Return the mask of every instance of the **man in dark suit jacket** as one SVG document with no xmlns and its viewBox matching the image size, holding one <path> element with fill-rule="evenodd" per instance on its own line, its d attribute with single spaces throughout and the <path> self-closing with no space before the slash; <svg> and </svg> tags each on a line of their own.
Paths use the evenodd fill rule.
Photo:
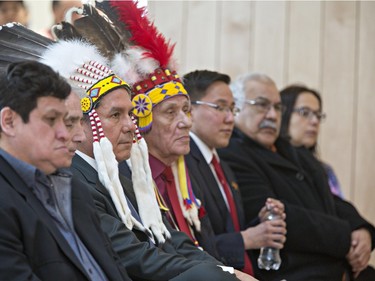
<svg viewBox="0 0 375 281">
<path fill-rule="evenodd" d="M 234 117 L 238 110 L 235 105 L 232 93 L 229 87 L 230 76 L 213 71 L 203 70 L 197 70 L 184 75 L 184 84 L 189 94 L 193 106 L 191 114 L 193 123 L 191 132 L 190 153 L 185 157 L 191 177 L 196 179 L 199 183 L 194 190 L 202 201 L 212 225 L 216 236 L 216 244 L 221 257 L 231 266 L 249 272 L 252 266 L 247 263 L 249 259 L 246 250 L 268 246 L 281 249 L 285 238 L 285 223 L 282 219 L 273 221 L 265 221 L 254 227 L 249 227 L 250 221 L 245 222 L 241 198 L 233 173 L 225 162 L 219 159 L 216 149 L 227 146 L 234 126 Z M 215 157 L 224 174 L 224 179 L 221 179 L 212 163 Z M 234 203 L 235 208 L 234 215 L 231 209 L 230 200 Z M 281 203 L 278 210 L 283 211 L 283 207 Z M 253 224 L 259 223 L 259 219 L 255 219 Z M 220 180 L 225 180 L 223 185 Z M 229 192 L 224 189 L 230 188 Z M 275 201 L 273 204 L 279 203 Z"/>
<path fill-rule="evenodd" d="M 278 138 L 283 108 L 279 93 L 274 83 L 268 76 L 261 74 L 252 74 L 242 76 L 231 86 L 236 100 L 240 101 L 241 112 L 236 118 L 236 128 L 233 134 L 228 147 L 219 151 L 220 156 L 228 161 L 237 178 L 244 204 L 245 216 L 249 219 L 256 214 L 266 197 L 274 197 L 282 201 L 285 206 L 287 229 L 287 240 L 281 254 L 282 262 L 279 271 L 258 271 L 256 276 L 265 280 L 276 280 L 285 279 L 289 281 L 300 280 L 349 280 L 347 275 L 352 273 L 352 269 L 356 275 L 367 266 L 374 243 L 375 231 L 373 226 L 360 216 L 356 209 L 349 203 L 338 198 L 331 194 L 326 176 L 319 162 L 305 149 L 295 149 L 288 142 Z"/>
<path fill-rule="evenodd" d="M 49 67 L 35 62 L 24 62 L 10 65 L 6 74 L 1 78 L 0 87 L 1 120 L 0 153 L 0 185 L 1 189 L 0 204 L 0 280 L 130 280 L 125 271 L 118 266 L 117 257 L 111 246 L 110 242 L 101 229 L 91 196 L 77 181 L 71 179 L 69 172 L 59 168 L 70 165 L 72 156 L 69 152 L 73 145 L 72 139 L 82 139 L 83 133 L 71 128 L 72 123 L 83 115 L 80 111 L 78 116 L 71 115 L 67 108 L 72 101 L 79 109 L 79 99 L 72 93 L 67 100 L 71 87 Z"/>
</svg>

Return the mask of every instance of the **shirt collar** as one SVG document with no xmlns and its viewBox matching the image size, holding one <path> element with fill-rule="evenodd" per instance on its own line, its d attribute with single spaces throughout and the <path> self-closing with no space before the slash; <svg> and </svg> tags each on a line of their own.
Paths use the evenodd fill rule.
<svg viewBox="0 0 375 281">
<path fill-rule="evenodd" d="M 17 158 L 13 156 L 4 150 L 0 148 L 0 154 L 10 165 L 23 180 L 28 186 L 32 186 L 35 182 L 35 177 L 37 169 L 36 167 Z"/>
<path fill-rule="evenodd" d="M 15 157 L 4 150 L 0 148 L 0 154 L 10 165 L 23 180 L 28 186 L 35 186 L 36 177 L 44 177 L 48 176 L 34 166 Z M 68 168 L 61 168 L 51 174 L 51 176 L 60 177 L 70 177 L 73 175 Z"/>
<path fill-rule="evenodd" d="M 210 164 L 214 154 L 218 160 L 219 159 L 216 149 L 210 149 L 197 135 L 192 132 L 190 132 L 190 135 L 193 140 L 194 141 L 201 152 L 203 156 L 207 163 L 208 164 Z"/>
<path fill-rule="evenodd" d="M 98 170 L 97 168 L 97 164 L 95 159 L 78 150 L 77 149 L 75 153 L 79 156 L 84 160 L 97 171 Z"/>
<path fill-rule="evenodd" d="M 153 155 L 149 153 L 149 162 L 152 174 L 152 176 L 154 180 L 160 176 L 164 171 L 167 166 L 162 162 L 158 159 L 153 156 Z"/>
</svg>

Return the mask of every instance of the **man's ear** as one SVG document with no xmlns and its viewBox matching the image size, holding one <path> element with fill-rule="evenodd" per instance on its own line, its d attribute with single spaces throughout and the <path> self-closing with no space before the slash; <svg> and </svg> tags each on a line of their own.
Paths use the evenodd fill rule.
<svg viewBox="0 0 375 281">
<path fill-rule="evenodd" d="M 3 133 L 10 136 L 14 136 L 14 131 L 16 118 L 20 116 L 19 115 L 9 107 L 4 107 L 0 112 L 0 123 L 1 129 Z"/>
</svg>

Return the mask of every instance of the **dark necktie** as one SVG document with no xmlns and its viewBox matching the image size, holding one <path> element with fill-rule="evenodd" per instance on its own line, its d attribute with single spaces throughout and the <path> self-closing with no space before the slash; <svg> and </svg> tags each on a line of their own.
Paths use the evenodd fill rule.
<svg viewBox="0 0 375 281">
<path fill-rule="evenodd" d="M 231 216 L 235 231 L 238 232 L 241 230 L 240 227 L 237 211 L 235 203 L 233 197 L 232 193 L 228 184 L 221 166 L 217 159 L 215 155 L 214 154 L 211 163 L 213 164 L 217 177 L 219 180 L 223 188 L 229 207 L 229 212 Z M 253 270 L 252 265 L 246 251 L 245 250 L 244 257 L 244 267 L 242 271 L 251 275 L 253 275 Z"/>
<path fill-rule="evenodd" d="M 180 230 L 184 232 L 190 237 L 193 242 L 195 242 L 195 240 L 192 235 L 191 231 L 184 216 L 183 215 L 179 201 L 175 184 L 174 177 L 172 172 L 171 167 L 166 167 L 166 168 L 163 173 L 164 177 L 166 181 L 166 186 L 167 192 L 174 216 L 176 218 L 177 224 Z"/>
</svg>

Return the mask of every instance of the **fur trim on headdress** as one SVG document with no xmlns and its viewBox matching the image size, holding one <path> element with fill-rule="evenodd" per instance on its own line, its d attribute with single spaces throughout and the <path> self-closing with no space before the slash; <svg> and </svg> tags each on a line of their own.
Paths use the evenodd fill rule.
<svg viewBox="0 0 375 281">
<path fill-rule="evenodd" d="M 145 227 L 151 230 L 158 241 L 161 244 L 165 242 L 165 238 L 170 238 L 171 236 L 169 232 L 163 223 L 161 214 L 153 187 L 153 181 L 148 160 L 148 149 L 145 140 L 139 135 L 138 140 L 133 143 L 130 159 L 127 162 L 129 167 L 132 171 L 132 180 L 139 210 L 139 214 Z"/>
<path fill-rule="evenodd" d="M 60 73 L 59 74 L 68 79 L 70 76 L 74 75 L 83 79 L 88 79 L 94 83 L 96 80 L 85 75 L 78 73 L 77 69 L 85 63 L 92 61 L 98 62 L 102 65 L 109 65 L 108 61 L 100 54 L 96 47 L 86 42 L 78 40 L 73 40 L 71 41 L 60 41 L 50 46 L 43 55 L 43 57 L 40 61 L 48 65 Z M 79 81 L 68 80 L 69 82 L 77 93 L 82 98 L 86 96 L 86 90 L 81 87 Z"/>
<path fill-rule="evenodd" d="M 81 101 L 88 97 L 92 86 L 99 81 L 112 77 L 113 73 L 107 66 L 107 61 L 94 46 L 85 42 L 77 40 L 71 41 L 60 41 L 47 49 L 43 57 L 42 62 L 50 66 L 57 71 L 71 83 L 76 89 L 81 97 Z M 119 216 L 126 226 L 130 229 L 134 227 L 143 231 L 146 229 L 132 216 L 126 200 L 122 186 L 119 179 L 118 166 L 113 150 L 112 144 L 104 135 L 99 117 L 90 105 L 88 109 L 93 136 L 93 152 L 98 168 L 98 175 L 100 181 L 108 191 L 114 203 Z M 102 89 L 98 89 L 94 102 L 102 95 L 107 93 L 102 91 L 107 89 L 102 85 Z M 122 85 L 123 81 L 119 81 L 118 85 Z"/>
<path fill-rule="evenodd" d="M 148 152 L 146 144 L 143 139 L 139 139 L 132 147 L 130 162 L 128 159 L 129 166 L 133 168 L 133 172 L 132 179 L 140 216 L 144 225 L 147 230 L 151 230 L 158 242 L 163 243 L 165 239 L 170 237 L 170 234 L 164 225 L 154 191 L 151 171 L 148 162 Z M 126 50 L 121 54 L 108 55 L 108 52 L 102 52 L 108 59 L 112 59 L 110 67 L 114 73 L 120 77 L 126 77 L 126 81 L 131 83 L 138 81 L 139 77 L 138 71 L 133 71 L 138 68 L 145 76 L 151 71 L 158 66 L 158 62 L 154 60 L 150 59 L 143 61 L 143 50 L 136 51 L 137 48 L 129 48 L 129 55 Z M 108 23 L 101 20 L 96 21 L 93 19 L 100 15 L 94 12 L 93 9 L 85 5 L 84 10 L 86 11 L 84 17 L 75 22 L 81 21 L 83 23 L 91 23 L 95 21 L 99 25 Z M 113 167 L 104 166 L 111 170 L 106 173 L 112 172 L 111 181 L 105 185 L 113 185 L 113 194 L 118 188 L 118 176 L 112 171 Z M 97 42 L 103 36 L 92 32 L 81 33 L 85 39 L 91 42 Z M 127 42 L 122 42 L 122 44 L 116 44 L 116 42 L 111 42 L 110 46 L 128 46 Z M 128 217 L 124 217 L 123 220 L 128 226 L 129 222 Z M 121 209 L 121 202 L 118 202 L 116 208 Z M 115 36 L 107 36 L 109 40 L 115 38 Z M 114 163 L 113 159 L 108 159 L 108 163 Z M 73 32 L 67 30 L 67 36 Z M 125 38 L 125 34 L 121 34 L 120 38 Z M 95 17 L 91 19 L 85 19 L 85 17 Z M 85 24 L 80 25 L 84 28 Z M 104 156 L 108 156 L 106 152 Z"/>
</svg>

